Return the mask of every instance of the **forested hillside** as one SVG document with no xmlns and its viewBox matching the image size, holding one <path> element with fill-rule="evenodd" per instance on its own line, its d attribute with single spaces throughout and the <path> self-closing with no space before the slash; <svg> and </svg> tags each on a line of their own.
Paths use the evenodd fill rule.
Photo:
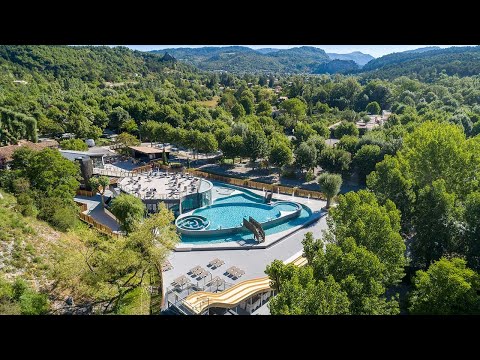
<svg viewBox="0 0 480 360">
<path fill-rule="evenodd" d="M 378 77 L 383 78 L 393 79 L 400 76 L 413 76 L 425 81 L 431 81 L 437 78 L 440 73 L 444 73 L 451 76 L 456 75 L 461 77 L 468 76 L 473 76 L 480 73 L 480 47 L 453 47 L 444 49 L 435 49 L 419 52 L 405 52 L 389 54 L 371 61 L 364 66 L 362 70 L 370 78 Z"/>
</svg>

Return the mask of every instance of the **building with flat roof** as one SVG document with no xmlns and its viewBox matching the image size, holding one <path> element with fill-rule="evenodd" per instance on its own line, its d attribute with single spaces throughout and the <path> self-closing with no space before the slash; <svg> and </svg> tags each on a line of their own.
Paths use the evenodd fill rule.
<svg viewBox="0 0 480 360">
<path fill-rule="evenodd" d="M 132 158 L 139 159 L 146 162 L 157 159 L 161 159 L 163 156 L 163 152 L 165 151 L 168 160 L 171 149 L 170 147 L 161 148 L 145 146 L 129 146 L 129 148 L 132 152 Z"/>
<path fill-rule="evenodd" d="M 117 182 L 118 190 L 114 196 L 122 192 L 130 194 L 140 198 L 145 205 L 148 212 L 153 213 L 158 211 L 158 207 L 160 203 L 164 203 L 168 209 L 172 210 L 176 216 L 188 211 L 211 204 L 212 200 L 212 196 L 211 192 L 213 185 L 210 181 L 189 175 L 191 174 L 175 173 L 169 174 L 159 171 L 153 171 L 136 175 L 132 177 L 126 177 Z"/>
</svg>

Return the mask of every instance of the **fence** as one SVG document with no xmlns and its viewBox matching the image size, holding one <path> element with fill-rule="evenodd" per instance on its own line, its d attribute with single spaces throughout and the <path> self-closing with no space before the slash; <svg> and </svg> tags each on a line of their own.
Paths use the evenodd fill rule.
<svg viewBox="0 0 480 360">
<path fill-rule="evenodd" d="M 75 202 L 80 208 L 80 212 L 83 212 L 87 210 L 88 209 L 87 204 L 82 203 L 75 201 Z"/>
<path fill-rule="evenodd" d="M 290 187 L 264 183 L 250 180 L 223 176 L 209 173 L 197 170 L 190 169 L 185 171 L 194 176 L 202 177 L 208 179 L 219 181 L 234 185 L 252 188 L 259 190 L 265 189 L 274 193 L 279 193 L 283 194 L 290 195 L 294 192 L 295 196 L 304 197 L 310 196 L 310 198 L 315 199 L 326 200 L 326 196 L 321 192 L 304 189 Z"/>
<path fill-rule="evenodd" d="M 119 238 L 118 237 L 122 235 L 113 232 L 109 227 L 98 222 L 92 217 L 88 215 L 81 212 L 79 215 L 80 220 L 81 220 L 92 226 L 98 231 L 106 235 Z"/>
<path fill-rule="evenodd" d="M 152 170 L 152 165 L 144 165 L 146 166 L 142 166 L 132 169 L 131 173 L 132 172 L 134 174 L 142 173 L 143 172 L 147 172 Z"/>
<path fill-rule="evenodd" d="M 77 189 L 76 194 L 77 195 L 81 196 L 92 197 L 96 195 L 96 193 L 92 191 L 83 190 L 79 189 Z"/>
</svg>

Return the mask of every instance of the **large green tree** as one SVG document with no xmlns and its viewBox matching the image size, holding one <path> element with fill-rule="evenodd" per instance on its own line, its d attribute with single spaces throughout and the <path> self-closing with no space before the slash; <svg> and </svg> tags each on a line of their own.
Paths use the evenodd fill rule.
<svg viewBox="0 0 480 360">
<path fill-rule="evenodd" d="M 111 211 L 117 218 L 120 222 L 122 230 L 126 231 L 128 233 L 132 232 L 139 221 L 142 219 L 145 212 L 145 206 L 141 200 L 141 199 L 129 194 L 120 194 L 112 200 L 111 205 Z"/>
<path fill-rule="evenodd" d="M 366 182 L 366 176 L 374 170 L 377 163 L 381 161 L 383 157 L 380 147 L 377 145 L 363 145 L 356 153 L 353 159 L 353 162 L 357 169 L 361 181 Z"/>
<path fill-rule="evenodd" d="M 314 168 L 316 164 L 317 160 L 317 152 L 316 147 L 305 142 L 304 142 L 299 145 L 295 151 L 295 163 L 299 169 L 304 170 L 304 169 L 308 170 Z"/>
<path fill-rule="evenodd" d="M 475 272 L 466 266 L 466 261 L 462 259 L 456 258 L 449 260 L 445 258 L 441 259 L 431 264 L 427 271 L 419 270 L 413 280 L 414 288 L 409 298 L 410 305 L 409 309 L 411 314 L 448 315 L 480 314 L 480 276 Z"/>
</svg>

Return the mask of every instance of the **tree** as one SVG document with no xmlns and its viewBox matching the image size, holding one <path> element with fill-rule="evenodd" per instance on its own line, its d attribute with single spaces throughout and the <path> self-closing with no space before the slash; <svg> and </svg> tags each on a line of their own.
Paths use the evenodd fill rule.
<svg viewBox="0 0 480 360">
<path fill-rule="evenodd" d="M 293 117 L 295 126 L 296 122 L 302 119 L 306 116 L 306 111 L 307 107 L 306 104 L 299 99 L 297 98 L 292 98 L 294 99 L 289 99 L 282 102 L 280 106 L 281 109 L 284 109 L 289 116 Z"/>
<path fill-rule="evenodd" d="M 293 160 L 293 153 L 290 147 L 286 143 L 282 142 L 274 142 L 271 146 L 269 157 L 269 162 L 273 165 L 281 168 L 286 165 L 290 165 Z"/>
<path fill-rule="evenodd" d="M 477 271 L 480 269 L 480 198 L 480 192 L 473 192 L 467 196 L 465 203 L 465 222 L 466 226 L 465 235 L 465 242 L 463 251 L 465 254 L 468 261 L 468 265 Z"/>
<path fill-rule="evenodd" d="M 39 210 L 38 214 L 38 218 L 47 222 L 56 229 L 64 232 L 73 227 L 78 223 L 78 218 L 79 208 L 74 202 L 72 197 L 65 198 L 57 197 L 42 197 L 37 200 L 37 206 Z"/>
<path fill-rule="evenodd" d="M 245 109 L 244 108 L 242 104 L 238 103 L 236 103 L 233 107 L 231 111 L 233 117 L 236 119 L 240 118 L 246 115 Z"/>
<path fill-rule="evenodd" d="M 410 296 L 410 313 L 415 314 L 442 315 L 453 315 L 476 314 L 480 314 L 480 276 L 472 270 L 467 268 L 465 259 L 453 258 L 449 260 L 445 258 L 441 259 L 431 264 L 427 271 L 418 270 L 413 280 L 414 288 Z"/>
<path fill-rule="evenodd" d="M 251 96 L 242 96 L 239 101 L 245 111 L 246 116 L 247 115 L 254 114 L 254 102 Z"/>
<path fill-rule="evenodd" d="M 308 140 L 311 136 L 316 135 L 316 133 L 310 125 L 306 123 L 302 122 L 297 122 L 294 129 L 294 134 L 296 139 L 294 143 L 299 144 Z"/>
<path fill-rule="evenodd" d="M 110 112 L 109 117 L 110 120 L 109 127 L 115 129 L 119 131 L 124 123 L 130 119 L 130 114 L 126 110 L 119 106 L 117 106 Z"/>
<path fill-rule="evenodd" d="M 337 147 L 346 151 L 354 155 L 356 151 L 357 144 L 359 143 L 359 138 L 355 136 L 349 135 L 344 135 L 337 144 Z"/>
<path fill-rule="evenodd" d="M 359 131 L 355 123 L 351 122 L 343 121 L 334 129 L 334 134 L 335 138 L 340 139 L 345 135 L 357 136 L 359 135 Z"/>
<path fill-rule="evenodd" d="M 375 170 L 376 164 L 382 160 L 383 156 L 380 147 L 377 145 L 363 145 L 357 152 L 353 158 L 353 162 L 357 169 L 360 177 L 360 180 L 364 182 L 366 181 L 366 176 L 370 173 Z"/>
<path fill-rule="evenodd" d="M 256 111 L 256 114 L 260 116 L 264 115 L 265 116 L 270 116 L 272 112 L 272 108 L 271 104 L 267 101 L 265 100 L 263 100 L 258 103 Z"/>
<path fill-rule="evenodd" d="M 122 154 L 127 156 L 131 154 L 129 147 L 132 146 L 137 146 L 141 144 L 141 143 L 135 136 L 130 134 L 126 132 L 124 132 L 117 136 L 115 141 L 117 145 L 118 144 L 119 144 L 123 147 L 119 150 Z"/>
<path fill-rule="evenodd" d="M 321 190 L 327 197 L 327 203 L 326 208 L 329 209 L 331 205 L 331 200 L 339 193 L 342 183 L 342 179 L 340 175 L 336 174 L 323 173 L 318 177 L 318 182 L 321 188 Z"/>
<path fill-rule="evenodd" d="M 415 206 L 413 220 L 413 226 L 416 232 L 411 249 L 413 259 L 416 265 L 427 266 L 433 261 L 439 259 L 443 256 L 454 253 L 458 249 L 457 222 L 460 217 L 459 211 L 455 206 L 455 194 L 447 192 L 445 180 L 441 179 L 433 182 L 432 185 L 428 185 L 419 191 L 417 200 Z"/>
<path fill-rule="evenodd" d="M 40 151 L 30 153 L 27 156 L 24 151 L 16 150 L 13 155 L 15 165 L 15 169 L 20 170 L 23 175 L 30 181 L 31 187 L 46 197 L 58 197 L 64 199 L 71 199 L 75 194 L 80 184 L 77 179 L 79 176 L 79 168 L 77 164 L 65 158 L 56 150 L 47 148 Z"/>
<path fill-rule="evenodd" d="M 368 175 L 366 181 L 368 188 L 374 191 L 381 204 L 383 204 L 388 200 L 393 201 L 402 214 L 402 225 L 404 229 L 407 229 L 412 218 L 413 207 L 416 197 L 414 189 L 414 181 L 410 176 L 407 171 L 403 170 L 397 157 L 386 155 L 383 161 L 376 164 L 375 171 Z"/>
<path fill-rule="evenodd" d="M 60 142 L 60 147 L 65 150 L 85 151 L 89 150 L 87 145 L 83 140 L 79 139 L 68 139 Z"/>
<path fill-rule="evenodd" d="M 129 194 L 120 194 L 112 200 L 111 207 L 111 212 L 116 216 L 120 223 L 122 229 L 128 233 L 132 232 L 135 228 L 138 222 L 142 219 L 145 212 L 145 207 L 141 199 Z"/>
<path fill-rule="evenodd" d="M 304 142 L 299 145 L 295 151 L 295 164 L 302 170 L 306 169 L 307 170 L 314 168 L 316 164 L 317 160 L 317 152 L 316 148 L 312 145 L 310 145 Z"/>
<path fill-rule="evenodd" d="M 93 308 L 96 313 L 122 313 L 125 302 L 140 301 L 139 296 L 148 289 L 150 276 L 159 276 L 161 272 L 161 265 L 179 240 L 173 220 L 174 215 L 161 204 L 158 212 L 141 222 L 137 221 L 132 232 L 127 236 L 107 241 L 100 239 L 97 234 L 90 230 L 81 230 L 85 240 L 82 246 L 71 247 L 66 255 L 62 257 L 55 267 L 59 289 L 68 289 L 76 298 L 76 307 Z M 137 288 L 144 291 L 135 291 Z"/>
<path fill-rule="evenodd" d="M 332 276 L 328 276 L 325 281 L 314 279 L 312 267 L 306 267 L 302 268 L 295 268 L 291 277 L 286 281 L 282 291 L 277 294 L 269 303 L 269 307 L 271 315 L 332 315 L 349 314 L 349 307 L 350 303 L 346 292 L 342 290 L 340 285 L 336 282 Z"/>
<path fill-rule="evenodd" d="M 311 124 L 312 129 L 320 136 L 326 138 L 330 138 L 330 130 L 327 125 L 323 122 L 322 121 L 318 121 Z"/>
<path fill-rule="evenodd" d="M 381 110 L 381 108 L 377 101 L 373 101 L 375 102 L 370 102 L 366 107 L 365 111 L 370 114 L 375 115 L 376 115 L 380 114 Z"/>
<path fill-rule="evenodd" d="M 258 159 L 261 158 L 267 157 L 269 153 L 269 146 L 268 141 L 263 131 L 248 131 L 244 143 L 244 151 L 248 152 L 248 156 L 253 163 Z"/>
<path fill-rule="evenodd" d="M 338 196 L 338 206 L 330 210 L 329 215 L 333 222 L 332 226 L 329 225 L 329 230 L 336 243 L 342 239 L 351 238 L 360 246 L 364 246 L 378 257 L 381 262 L 385 265 L 384 280 L 386 285 L 391 285 L 400 282 L 404 274 L 404 268 L 406 261 L 404 253 L 406 248 L 405 244 L 400 234 L 400 213 L 396 208 L 393 202 L 387 201 L 385 205 L 380 205 L 374 194 L 365 190 L 361 190 L 357 192 L 351 192 Z"/>
<path fill-rule="evenodd" d="M 155 135 L 159 126 L 158 122 L 152 120 L 148 120 L 148 121 L 142 123 L 140 127 L 140 134 L 143 140 L 150 140 L 151 144 L 152 145 L 155 140 Z"/>
<path fill-rule="evenodd" d="M 351 161 L 351 154 L 345 150 L 326 147 L 320 154 L 318 160 L 318 164 L 325 170 L 329 172 L 334 172 L 339 173 L 347 171 L 349 169 Z"/>
<path fill-rule="evenodd" d="M 271 286 L 279 293 L 271 302 L 272 314 L 395 314 L 399 312 L 397 300 L 386 297 L 385 266 L 373 252 L 369 251 L 366 247 L 357 245 L 352 237 L 340 238 L 333 244 L 329 239 L 329 235 L 323 240 L 314 240 L 312 233 L 307 233 L 302 243 L 304 247 L 304 254 L 309 262 L 300 270 L 291 265 L 285 265 L 279 261 L 275 261 L 268 267 L 266 272 L 272 281 Z M 328 228 L 335 228 L 332 221 Z"/>
<path fill-rule="evenodd" d="M 101 196 L 102 204 L 103 207 L 105 207 L 104 195 L 106 190 L 110 184 L 110 178 L 106 176 L 101 176 L 97 177 L 93 177 L 89 179 L 90 185 L 90 186 L 95 192 L 99 191 Z"/>
<path fill-rule="evenodd" d="M 134 119 L 128 119 L 127 121 L 123 122 L 123 123 L 120 128 L 120 130 L 131 134 L 137 134 L 139 130 L 138 126 L 135 121 Z"/>
<path fill-rule="evenodd" d="M 312 135 L 314 136 L 310 136 L 306 142 L 306 143 L 315 147 L 317 151 L 317 159 L 320 154 L 326 147 L 327 146 L 324 138 L 318 135 Z"/>
<path fill-rule="evenodd" d="M 201 152 L 206 154 L 211 153 L 218 150 L 218 143 L 215 137 L 212 133 L 203 133 L 200 137 L 199 141 L 198 150 Z"/>
<path fill-rule="evenodd" d="M 243 146 L 243 140 L 241 136 L 237 135 L 232 136 L 228 135 L 221 143 L 220 146 L 220 150 L 221 148 L 223 155 L 227 158 L 231 158 L 235 163 L 235 157 L 241 156 L 243 152 L 242 148 Z"/>
</svg>

